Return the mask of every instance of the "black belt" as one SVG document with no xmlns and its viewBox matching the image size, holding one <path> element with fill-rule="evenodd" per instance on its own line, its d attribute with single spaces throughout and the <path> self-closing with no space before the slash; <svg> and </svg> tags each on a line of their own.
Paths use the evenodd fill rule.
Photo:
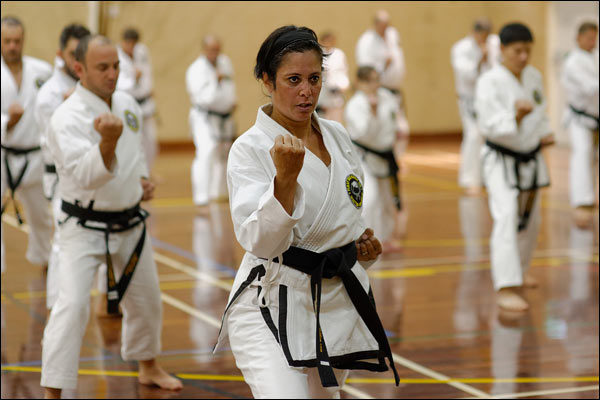
<svg viewBox="0 0 600 400">
<path fill-rule="evenodd" d="M 150 95 L 140 98 L 136 98 L 137 103 L 140 105 L 141 105 L 147 101 L 152 98 L 152 95 Z"/>
<path fill-rule="evenodd" d="M 583 116 L 591 119 L 595 121 L 596 123 L 595 131 L 598 131 L 600 126 L 600 118 L 596 116 L 590 114 L 582 110 L 576 108 L 569 104 L 569 107 L 575 114 Z"/>
<path fill-rule="evenodd" d="M 92 209 L 94 201 L 92 200 L 87 208 L 80 207 L 77 200 L 74 205 L 62 199 L 61 209 L 69 216 L 60 224 L 65 222 L 71 217 L 79 218 L 78 224 L 85 228 L 104 232 L 105 236 L 107 273 L 107 312 L 110 314 L 119 314 L 118 306 L 130 282 L 142 252 L 146 234 L 146 230 L 145 219 L 149 216 L 148 212 L 142 209 L 138 204 L 132 208 L 121 211 L 98 211 Z M 140 224 L 143 223 L 143 230 L 134 250 L 128 261 L 121 278 L 118 282 L 116 281 L 111 257 L 109 249 L 109 234 L 121 232 L 131 229 Z M 86 225 L 87 221 L 98 222 L 106 224 L 104 227 Z"/>
<path fill-rule="evenodd" d="M 388 164 L 388 175 L 380 178 L 390 178 L 391 189 L 394 197 L 394 202 L 398 210 L 402 210 L 402 206 L 400 194 L 400 183 L 398 177 L 399 166 L 396 161 L 394 154 L 392 150 L 386 151 L 379 151 L 375 150 L 355 141 L 351 141 L 357 146 L 367 152 L 375 155 L 385 160 Z"/>
<path fill-rule="evenodd" d="M 322 385 L 326 387 L 339 386 L 329 362 L 329 358 L 320 327 L 320 315 L 322 278 L 340 277 L 352 302 L 358 313 L 377 342 L 380 349 L 389 360 L 389 364 L 394 374 L 396 385 L 399 385 L 400 380 L 394 364 L 390 346 L 382 324 L 368 294 L 363 288 L 360 282 L 351 270 L 357 260 L 357 252 L 355 242 L 353 241 L 344 246 L 328 250 L 322 253 L 318 253 L 292 246 L 283 255 L 283 264 L 311 276 L 311 292 L 316 318 L 316 333 L 315 338 L 317 366 Z M 277 258 L 273 262 L 280 262 Z"/>
<path fill-rule="evenodd" d="M 45 164 L 45 172 L 48 173 L 56 174 L 56 168 L 54 164 Z"/>
<path fill-rule="evenodd" d="M 232 116 L 232 112 L 224 113 L 219 112 L 207 109 L 198 105 L 195 105 L 195 106 L 199 111 L 207 113 L 209 115 L 211 115 L 219 117 L 222 119 L 226 119 Z"/>
<path fill-rule="evenodd" d="M 526 228 L 529 218 L 539 186 L 537 181 L 538 167 L 537 155 L 541 149 L 541 143 L 532 151 L 525 153 L 515 151 L 486 140 L 485 144 L 490 148 L 503 156 L 508 156 L 514 158 L 514 165 L 515 179 L 516 183 L 514 187 L 518 189 L 520 193 L 529 192 L 524 210 L 520 211 L 518 230 L 521 231 Z M 532 185 L 526 188 L 522 188 L 520 180 L 520 164 L 535 161 L 535 167 Z M 505 171 L 505 178 L 506 176 L 506 165 L 503 160 Z M 519 200 L 519 209 L 521 209 L 521 205 Z"/>
<path fill-rule="evenodd" d="M 6 166 L 7 181 L 10 192 L 10 200 L 12 200 L 19 226 L 23 223 L 17 204 L 14 197 L 16 189 L 20 186 L 29 164 L 29 159 L 26 157 L 29 153 L 40 150 L 40 146 L 29 148 L 16 148 L 0 145 L 1 148 L 6 151 L 4 158 L 5 168 Z M 13 177 L 8 160 L 8 155 L 25 156 L 25 163 L 22 168 L 17 177 L 17 179 L 13 179 Z M 0 215 L 2 215 L 8 203 L 8 201 L 1 205 Z"/>
</svg>

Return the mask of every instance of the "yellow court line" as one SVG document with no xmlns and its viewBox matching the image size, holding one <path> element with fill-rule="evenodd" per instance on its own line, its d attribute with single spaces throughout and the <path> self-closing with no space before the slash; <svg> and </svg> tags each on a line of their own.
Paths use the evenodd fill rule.
<svg viewBox="0 0 600 400">
<path fill-rule="evenodd" d="M 435 379 L 401 378 L 401 383 L 406 384 L 446 384 L 450 382 L 456 382 L 482 384 L 487 383 L 554 383 L 577 382 L 599 382 L 599 376 L 586 376 L 584 377 L 545 377 L 535 378 L 531 377 L 527 378 L 470 378 L 439 380 Z M 190 380 L 243 382 L 244 378 L 240 375 L 178 373 L 174 375 L 182 379 Z M 77 374 L 82 375 L 107 376 L 130 377 L 137 377 L 139 372 L 133 371 L 104 370 L 80 369 Z M 369 384 L 392 384 L 396 382 L 391 378 L 349 378 L 344 382 L 348 383 Z M 3 371 L 40 373 L 42 367 L 14 366 L 2 366 Z"/>
<path fill-rule="evenodd" d="M 496 395 L 491 397 L 493 399 L 513 399 L 525 397 L 531 397 L 538 396 L 543 398 L 551 395 L 564 394 L 596 390 L 600 389 L 598 385 L 592 385 L 594 386 L 577 387 L 560 389 L 532 391 L 528 392 L 513 393 L 500 395 Z"/>
</svg>

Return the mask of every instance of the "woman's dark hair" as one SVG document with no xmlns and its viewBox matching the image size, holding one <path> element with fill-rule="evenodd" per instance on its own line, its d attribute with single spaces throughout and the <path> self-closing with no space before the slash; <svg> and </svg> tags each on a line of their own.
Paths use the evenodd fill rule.
<svg viewBox="0 0 600 400">
<path fill-rule="evenodd" d="M 265 72 L 275 87 L 275 82 L 276 72 L 285 54 L 292 52 L 297 52 L 316 51 L 321 60 L 321 65 L 325 56 L 314 31 L 306 27 L 299 27 L 292 25 L 288 25 L 279 28 L 272 32 L 265 40 L 261 46 L 257 55 L 254 73 L 256 79 L 262 79 Z"/>
<path fill-rule="evenodd" d="M 531 32 L 528 27 L 520 23 L 513 23 L 505 25 L 501 30 L 499 34 L 500 40 L 502 45 L 507 45 L 514 42 L 533 42 L 533 36 Z"/>
</svg>

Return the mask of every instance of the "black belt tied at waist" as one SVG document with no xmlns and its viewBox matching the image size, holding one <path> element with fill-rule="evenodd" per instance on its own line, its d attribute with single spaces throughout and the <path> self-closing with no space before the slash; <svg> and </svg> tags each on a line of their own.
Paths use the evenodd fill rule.
<svg viewBox="0 0 600 400">
<path fill-rule="evenodd" d="M 394 154 L 392 150 L 386 151 L 378 151 L 371 148 L 355 141 L 351 141 L 357 146 L 367 152 L 375 155 L 385 160 L 388 164 L 388 175 L 380 178 L 390 178 L 391 189 L 393 194 L 394 200 L 395 205 L 398 210 L 402 210 L 402 205 L 400 193 L 400 183 L 398 177 L 399 166 L 396 161 Z"/>
<path fill-rule="evenodd" d="M 569 104 L 569 109 L 570 107 L 571 111 L 578 115 L 586 117 L 593 120 L 596 124 L 595 131 L 598 131 L 600 126 L 600 117 L 592 115 L 582 110 L 576 108 Z"/>
<path fill-rule="evenodd" d="M 206 113 L 210 116 L 215 116 L 219 118 L 219 126 L 222 134 L 225 128 L 225 124 L 227 120 L 231 117 L 233 113 L 232 111 L 225 113 L 223 113 L 204 108 L 198 105 L 195 105 L 195 108 L 200 111 Z"/>
<path fill-rule="evenodd" d="M 380 349 L 389 360 L 389 364 L 394 374 L 396 385 L 399 385 L 400 380 L 394 364 L 393 358 L 387 337 L 374 305 L 358 279 L 351 270 L 357 260 L 357 252 L 355 242 L 353 241 L 343 246 L 328 250 L 322 253 L 318 253 L 292 246 L 283 255 L 283 264 L 311 276 L 311 292 L 316 318 L 316 332 L 315 339 L 317 362 L 317 366 L 322 385 L 326 387 L 338 386 L 333 370 L 329 362 L 329 358 L 320 325 L 320 315 L 322 279 L 327 278 L 340 277 L 349 296 L 359 315 L 377 342 Z M 280 262 L 276 257 L 275 262 Z"/>
<path fill-rule="evenodd" d="M 45 164 L 45 172 L 48 173 L 56 174 L 56 168 L 54 164 Z"/>
<path fill-rule="evenodd" d="M 147 101 L 152 98 L 152 95 L 149 95 L 144 97 L 138 98 L 136 98 L 137 103 L 140 105 L 144 104 Z"/>
<path fill-rule="evenodd" d="M 519 219 L 518 231 L 522 231 L 526 228 L 534 203 L 538 188 L 539 188 L 537 179 L 538 171 L 538 164 L 537 155 L 541 149 L 541 143 L 532 151 L 525 153 L 517 152 L 515 151 L 486 140 L 485 144 L 490 148 L 503 156 L 508 156 L 514 158 L 514 170 L 516 183 L 514 187 L 518 189 L 521 195 L 524 192 L 529 192 L 524 209 L 519 212 Z M 529 187 L 523 188 L 520 181 L 520 164 L 535 161 L 535 166 L 533 174 L 533 182 Z M 504 162 L 505 174 L 506 178 L 506 165 Z M 521 205 L 519 201 L 519 209 L 521 209 Z"/>
<path fill-rule="evenodd" d="M 118 306 L 132 278 L 134 272 L 139 260 L 145 242 L 146 230 L 145 219 L 149 216 L 148 212 L 141 208 L 139 204 L 129 209 L 121 211 L 98 211 L 92 209 L 94 201 L 92 200 L 87 208 L 80 207 L 78 200 L 73 204 L 62 200 L 61 208 L 68 216 L 61 224 L 65 222 L 71 217 L 77 217 L 79 225 L 85 228 L 104 232 L 106 248 L 107 280 L 107 312 L 110 314 L 119 314 Z M 129 230 L 140 224 L 143 224 L 143 230 L 141 236 L 136 245 L 133 252 L 128 261 L 120 280 L 117 282 L 115 276 L 111 257 L 109 249 L 109 237 L 110 233 L 117 233 Z M 104 223 L 106 227 L 87 225 L 88 221 L 100 223 Z"/>
<path fill-rule="evenodd" d="M 19 225 L 23 224 L 20 212 L 14 198 L 15 192 L 20 185 L 23 179 L 29 164 L 28 154 L 40 150 L 40 146 L 28 148 L 17 148 L 0 145 L 1 148 L 5 151 L 4 162 L 6 169 L 7 181 L 10 192 L 10 199 L 12 202 L 15 209 L 15 212 Z M 25 156 L 25 163 L 23 166 L 16 179 L 14 179 L 8 160 L 8 155 Z M 8 201 L 1 205 L 0 215 L 2 215 L 8 203 Z"/>
</svg>

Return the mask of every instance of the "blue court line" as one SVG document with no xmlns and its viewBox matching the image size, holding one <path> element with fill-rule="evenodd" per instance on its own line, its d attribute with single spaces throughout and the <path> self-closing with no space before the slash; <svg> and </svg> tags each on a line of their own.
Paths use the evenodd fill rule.
<svg viewBox="0 0 600 400">
<path fill-rule="evenodd" d="M 218 270 L 226 274 L 231 277 L 235 277 L 237 270 L 225 265 L 219 263 L 211 259 L 204 257 L 197 256 L 193 253 L 174 245 L 160 240 L 154 237 L 151 237 L 153 246 L 163 250 L 166 250 L 183 257 L 195 263 L 200 261 L 210 267 Z"/>
</svg>

